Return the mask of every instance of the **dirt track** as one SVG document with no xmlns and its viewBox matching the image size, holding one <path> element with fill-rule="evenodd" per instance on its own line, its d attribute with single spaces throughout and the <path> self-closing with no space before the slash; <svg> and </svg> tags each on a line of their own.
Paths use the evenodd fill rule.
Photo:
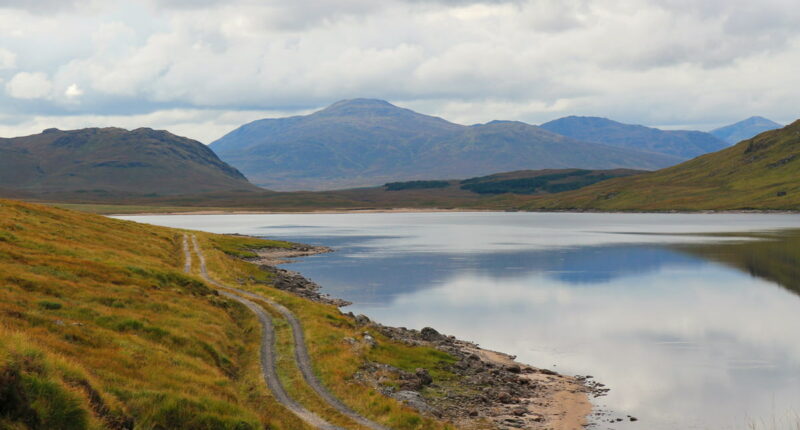
<svg viewBox="0 0 800 430">
<path fill-rule="evenodd" d="M 309 411 L 289 397 L 277 376 L 276 366 L 275 335 L 271 320 L 261 307 L 247 298 L 264 302 L 275 309 L 289 322 L 293 335 L 295 358 L 296 362 L 306 383 L 327 403 L 336 410 L 364 427 L 374 430 L 389 430 L 388 428 L 372 421 L 360 415 L 351 409 L 328 391 L 314 373 L 311 359 L 305 343 L 305 337 L 301 324 L 295 315 L 286 307 L 268 298 L 236 288 L 224 285 L 211 278 L 208 274 L 204 256 L 195 236 L 191 236 L 194 250 L 198 257 L 201 276 L 208 282 L 220 289 L 220 294 L 243 304 L 257 315 L 262 325 L 262 366 L 265 379 L 270 389 L 279 401 L 309 424 L 321 429 L 341 429 L 328 423 L 318 416 Z M 191 272 L 191 254 L 189 250 L 187 238 L 184 234 L 184 251 L 187 262 L 185 266 L 186 273 Z"/>
<path fill-rule="evenodd" d="M 199 261 L 200 274 L 205 280 L 219 289 L 220 295 L 241 303 L 257 315 L 262 328 L 261 362 L 262 372 L 266 383 L 276 400 L 308 424 L 317 429 L 324 430 L 344 430 L 343 428 L 331 424 L 298 403 L 288 395 L 278 377 L 276 364 L 277 360 L 275 346 L 275 333 L 271 318 L 259 305 L 245 298 L 227 291 L 232 289 L 219 283 L 208 275 L 204 256 L 194 235 L 192 241 L 194 249 Z M 187 259 L 185 266 L 187 273 L 191 273 L 191 254 L 189 250 L 187 238 L 184 234 L 184 252 Z"/>
</svg>

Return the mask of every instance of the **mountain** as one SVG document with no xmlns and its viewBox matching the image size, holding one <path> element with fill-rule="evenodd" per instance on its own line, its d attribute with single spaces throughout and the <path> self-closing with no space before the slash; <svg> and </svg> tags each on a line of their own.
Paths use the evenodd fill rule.
<svg viewBox="0 0 800 430">
<path fill-rule="evenodd" d="M 239 169 L 256 184 L 275 190 L 326 189 L 372 186 L 394 181 L 480 176 L 502 171 L 549 168 L 573 168 L 596 169 L 628 168 L 653 169 L 678 163 L 680 158 L 579 141 L 551 133 L 538 127 L 519 122 L 498 121 L 472 126 L 463 126 L 401 108 L 382 100 L 356 99 L 341 101 L 310 115 L 276 119 L 263 119 L 244 125 L 211 144 L 211 148 L 225 161 Z"/>
<path fill-rule="evenodd" d="M 585 141 L 605 144 L 621 148 L 634 149 L 675 156 L 685 160 L 704 154 L 720 150 L 729 146 L 723 141 L 708 133 L 697 131 L 686 131 L 682 130 L 668 131 L 637 125 L 625 124 L 604 118 L 570 116 L 542 124 L 541 128 L 558 134 Z"/>
<path fill-rule="evenodd" d="M 731 125 L 725 126 L 711 131 L 710 134 L 731 144 L 737 143 L 743 140 L 751 138 L 763 132 L 780 128 L 782 125 L 763 117 L 758 116 L 754 116 Z"/>
<path fill-rule="evenodd" d="M 116 193 L 170 195 L 232 190 L 258 190 L 239 171 L 223 162 L 206 146 L 199 142 L 163 131 L 141 128 L 130 131 L 119 128 L 89 128 L 69 131 L 49 129 L 40 134 L 23 137 L 0 139 L 0 189 L 11 189 L 23 194 L 52 195 L 68 193 L 99 194 L 112 194 Z"/>
<path fill-rule="evenodd" d="M 657 171 L 626 178 L 613 179 L 578 190 L 550 196 L 536 197 L 526 201 L 517 201 L 514 205 L 528 209 L 584 209 L 617 210 L 727 210 L 754 209 L 800 210 L 800 129 L 800 119 L 794 123 L 781 129 L 769 131 L 724 150 L 702 156 L 676 166 Z"/>
</svg>

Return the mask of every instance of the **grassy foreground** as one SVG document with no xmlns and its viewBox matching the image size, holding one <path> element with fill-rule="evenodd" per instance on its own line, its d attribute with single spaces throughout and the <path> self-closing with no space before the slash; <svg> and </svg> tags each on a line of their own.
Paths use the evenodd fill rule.
<svg viewBox="0 0 800 430">
<path fill-rule="evenodd" d="M 258 359 L 259 325 L 245 307 L 220 297 L 197 277 L 181 273 L 180 231 L 13 201 L 0 200 L 0 429 L 274 429 L 303 430 L 308 427 L 273 401 L 261 378 Z M 303 322 L 318 373 L 335 394 L 361 413 L 397 429 L 436 429 L 448 426 L 425 418 L 352 379 L 364 360 L 371 359 L 406 369 L 425 366 L 444 382 L 453 376 L 443 369 L 449 358 L 436 351 L 397 344 L 379 336 L 379 348 L 353 349 L 342 338 L 361 338 L 358 328 L 334 307 L 310 302 L 269 288 L 269 275 L 230 254 L 244 254 L 255 245 L 251 239 L 198 234 L 213 275 L 239 286 L 261 292 L 291 308 Z M 312 393 L 297 398 L 311 409 L 324 409 Z M 297 376 L 291 362 L 281 369 L 288 381 Z M 279 330 L 279 344 L 286 344 L 285 335 Z M 277 242 L 265 241 L 264 246 L 282 246 Z"/>
</svg>

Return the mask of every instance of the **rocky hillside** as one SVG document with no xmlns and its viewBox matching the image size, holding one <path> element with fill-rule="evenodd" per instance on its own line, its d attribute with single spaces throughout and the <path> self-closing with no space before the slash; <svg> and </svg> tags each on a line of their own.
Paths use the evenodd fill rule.
<svg viewBox="0 0 800 430">
<path fill-rule="evenodd" d="M 220 160 L 208 147 L 199 142 L 163 131 L 142 128 L 130 131 L 119 128 L 89 128 L 69 131 L 49 129 L 40 134 L 0 140 L 0 188 L 23 195 L 58 195 L 67 193 L 93 195 L 171 195 L 236 190 L 258 190 L 239 171 Z"/>
<path fill-rule="evenodd" d="M 387 182 L 421 179 L 436 179 L 481 176 L 501 171 L 552 168 L 612 169 L 617 168 L 655 169 L 677 163 L 681 158 L 580 141 L 555 134 L 541 128 L 520 122 L 498 121 L 472 126 L 457 125 L 440 118 L 420 114 L 380 100 L 358 99 L 342 101 L 310 115 L 276 119 L 265 119 L 246 124 L 210 145 L 221 159 L 238 168 L 256 184 L 274 190 L 317 190 L 380 185 Z"/>
</svg>

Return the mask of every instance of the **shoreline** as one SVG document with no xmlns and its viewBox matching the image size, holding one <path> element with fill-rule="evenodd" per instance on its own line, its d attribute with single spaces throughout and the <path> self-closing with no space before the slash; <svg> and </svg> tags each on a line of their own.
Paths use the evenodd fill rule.
<svg viewBox="0 0 800 430">
<path fill-rule="evenodd" d="M 523 428 L 541 430 L 577 430 L 586 428 L 591 422 L 591 418 L 605 414 L 596 409 L 590 398 L 604 396 L 609 390 L 589 376 L 569 376 L 516 361 L 516 356 L 482 348 L 472 342 L 445 335 L 429 327 L 418 330 L 383 325 L 363 316 L 340 310 L 343 314 L 350 317 L 360 327 L 373 329 L 390 338 L 410 345 L 431 347 L 447 353 L 457 359 L 451 370 L 460 376 L 459 389 L 438 398 L 430 399 L 424 396 L 426 386 L 432 383 L 425 369 L 419 369 L 415 375 L 377 363 L 372 363 L 357 374 L 357 379 L 423 413 L 451 421 L 462 429 L 479 428 L 480 424 L 488 422 L 499 428 Z M 341 307 L 352 303 L 320 293 L 321 286 L 306 278 L 302 274 L 277 267 L 276 265 L 290 263 L 295 258 L 333 252 L 331 248 L 296 244 L 294 248 L 266 248 L 253 250 L 259 257 L 246 260 L 273 274 L 275 287 L 308 299 Z M 381 373 L 388 371 L 399 373 L 408 383 L 398 388 L 388 388 L 380 384 Z"/>
<path fill-rule="evenodd" d="M 151 212 L 106 214 L 105 216 L 113 217 L 134 216 L 147 216 L 202 215 L 298 215 L 331 214 L 416 213 L 529 213 L 533 214 L 544 213 L 599 214 L 668 214 L 703 215 L 725 215 L 748 214 L 779 215 L 800 215 L 800 211 L 782 210 L 698 210 L 694 211 L 682 210 L 647 211 L 630 211 L 584 210 L 523 210 L 501 209 L 481 209 L 459 208 L 450 209 L 434 208 L 391 208 L 389 209 L 328 209 L 312 211 L 298 211 L 224 210 L 204 210 L 181 212 Z"/>
</svg>

